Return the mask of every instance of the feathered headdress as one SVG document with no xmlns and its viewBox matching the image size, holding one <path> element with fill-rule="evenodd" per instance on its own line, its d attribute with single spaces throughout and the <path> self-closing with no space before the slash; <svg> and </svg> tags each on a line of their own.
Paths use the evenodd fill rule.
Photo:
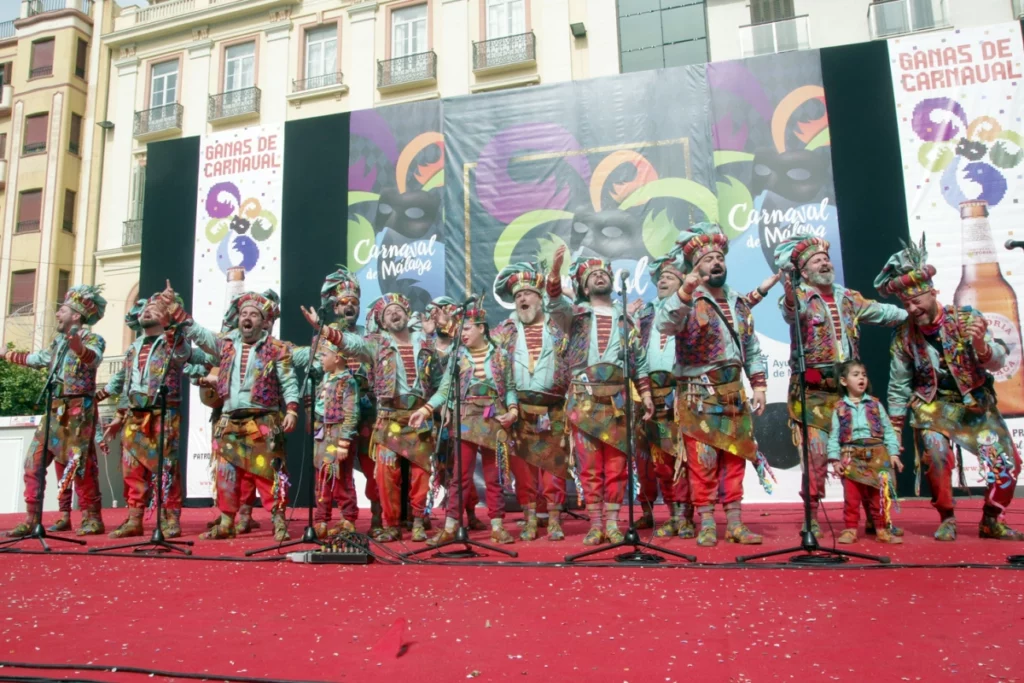
<svg viewBox="0 0 1024 683">
<path fill-rule="evenodd" d="M 512 298 L 520 291 L 527 290 L 542 295 L 545 290 L 545 274 L 541 272 L 535 264 L 522 262 L 505 266 L 498 274 L 495 283 L 494 290 L 499 294 L 504 294 Z"/>
<path fill-rule="evenodd" d="M 71 288 L 66 293 L 64 304 L 82 316 L 82 322 L 86 325 L 93 325 L 101 320 L 105 312 L 107 302 L 101 294 L 101 286 L 86 285 L 82 284 Z"/>
<path fill-rule="evenodd" d="M 612 278 L 612 268 L 610 263 L 604 259 L 594 258 L 586 258 L 580 257 L 575 260 L 570 269 L 570 273 L 576 290 L 576 301 L 578 303 L 589 299 L 583 292 L 585 286 L 590 276 L 597 271 L 604 271 Z"/>
<path fill-rule="evenodd" d="M 729 245 L 728 240 L 718 224 L 705 221 L 696 224 L 685 230 L 680 231 L 677 243 L 682 249 L 684 272 L 688 273 L 696 263 L 709 254 L 717 252 L 723 255 L 727 254 Z"/>
<path fill-rule="evenodd" d="M 360 286 L 356 277 L 344 266 L 339 266 L 337 270 L 326 277 L 321 289 L 321 303 L 324 307 L 328 307 L 332 297 L 339 301 L 348 298 L 354 298 L 358 304 L 361 294 Z"/>
<path fill-rule="evenodd" d="M 903 301 L 933 290 L 932 280 L 937 270 L 927 262 L 928 256 L 926 246 L 925 235 L 922 233 L 920 245 L 908 244 L 901 239 L 903 249 L 891 256 L 875 280 L 874 285 L 881 295 L 895 295 Z"/>
<path fill-rule="evenodd" d="M 782 269 L 791 265 L 798 271 L 804 267 L 811 257 L 819 253 L 829 254 L 830 245 L 828 241 L 819 237 L 810 237 L 804 235 L 794 235 L 784 240 L 777 245 L 774 251 L 775 263 L 777 268 Z"/>
</svg>

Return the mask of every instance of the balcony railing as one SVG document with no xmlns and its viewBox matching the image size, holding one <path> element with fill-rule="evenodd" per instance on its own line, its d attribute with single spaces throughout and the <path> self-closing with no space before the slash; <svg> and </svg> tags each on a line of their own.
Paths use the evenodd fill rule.
<svg viewBox="0 0 1024 683">
<path fill-rule="evenodd" d="M 41 142 L 28 142 L 23 145 L 22 155 L 35 154 L 45 152 L 46 148 L 46 141 Z"/>
<path fill-rule="evenodd" d="M 14 24 L 14 20 L 10 20 L 8 21 L 0 22 L 0 40 L 4 40 L 9 38 L 13 38 L 16 34 L 16 30 Z"/>
<path fill-rule="evenodd" d="M 948 14 L 945 0 L 881 0 L 869 4 L 867 15 L 871 37 L 875 39 L 892 37 L 917 32 L 949 27 Z"/>
<path fill-rule="evenodd" d="M 531 32 L 501 37 L 473 43 L 473 71 L 479 71 L 519 64 L 536 62 L 536 55 L 535 34 Z"/>
<path fill-rule="evenodd" d="M 157 21 L 175 16 L 181 14 L 194 11 L 196 2 L 195 0 L 173 0 L 150 6 L 135 12 L 135 23 L 139 24 Z"/>
<path fill-rule="evenodd" d="M 1024 19 L 1024 0 L 1012 0 L 1012 8 L 1014 17 L 1018 19 Z"/>
<path fill-rule="evenodd" d="M 37 78 L 42 77 L 51 76 L 53 72 L 53 68 L 52 64 L 49 65 L 41 66 L 30 69 L 30 78 Z"/>
<path fill-rule="evenodd" d="M 747 25 L 739 28 L 742 58 L 750 57 L 810 48 L 809 31 L 809 18 L 806 14 L 771 22 Z"/>
<path fill-rule="evenodd" d="M 182 126 L 183 108 L 182 104 L 173 103 L 135 112 L 133 132 L 134 137 L 141 137 L 167 131 L 176 130 L 180 131 Z"/>
<path fill-rule="evenodd" d="M 28 17 L 40 14 L 70 9 L 76 10 L 86 15 L 91 15 L 93 0 L 30 0 L 28 8 Z"/>
<path fill-rule="evenodd" d="M 437 70 L 437 57 L 435 52 L 430 51 L 381 61 L 378 61 L 378 88 L 384 89 L 403 85 L 436 80 Z"/>
<path fill-rule="evenodd" d="M 217 94 L 208 96 L 208 121 L 214 121 L 258 114 L 260 110 L 261 92 L 256 86 Z"/>
<path fill-rule="evenodd" d="M 141 244 L 142 232 L 142 218 L 138 219 L 132 219 L 124 221 L 123 225 L 122 246 L 127 247 Z"/>
<path fill-rule="evenodd" d="M 31 219 L 29 220 L 20 220 L 17 222 L 15 232 L 20 233 L 36 232 L 39 231 L 40 221 L 37 219 Z"/>
<path fill-rule="evenodd" d="M 314 76 L 300 80 L 293 80 L 293 93 L 296 93 L 339 85 L 343 84 L 343 74 L 340 72 L 335 72 Z"/>
</svg>

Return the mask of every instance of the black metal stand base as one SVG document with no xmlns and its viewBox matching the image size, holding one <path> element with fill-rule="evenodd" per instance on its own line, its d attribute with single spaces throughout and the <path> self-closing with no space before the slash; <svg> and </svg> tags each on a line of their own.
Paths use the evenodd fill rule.
<svg viewBox="0 0 1024 683">
<path fill-rule="evenodd" d="M 321 548 L 331 545 L 329 541 L 318 538 L 312 525 L 307 525 L 304 530 L 301 538 L 293 540 L 284 541 L 274 545 L 245 552 L 245 556 L 249 557 L 274 550 L 279 550 L 305 544 L 314 545 Z"/>
<path fill-rule="evenodd" d="M 98 553 L 131 548 L 136 553 L 160 553 L 177 552 L 187 555 L 191 555 L 192 551 L 181 546 L 191 546 L 195 543 L 191 541 L 179 541 L 167 540 L 158 525 L 154 530 L 149 541 L 133 542 L 111 546 L 92 548 L 87 552 L 92 553 Z"/>
<path fill-rule="evenodd" d="M 1008 564 L 1017 567 L 1024 567 L 1024 555 L 1010 555 L 1007 559 Z"/>
<path fill-rule="evenodd" d="M 518 557 L 518 553 L 495 546 L 477 541 L 471 540 L 465 527 L 460 525 L 456 530 L 455 535 L 453 539 L 434 546 L 429 546 L 405 553 L 402 557 L 407 558 L 433 551 L 437 551 L 432 557 L 442 559 L 464 559 L 483 556 L 472 548 L 477 548 L 506 555 L 513 558 Z M 453 545 L 463 545 L 463 550 L 441 550 Z"/>
<path fill-rule="evenodd" d="M 51 548 L 47 545 L 47 539 L 52 540 L 80 545 L 86 545 L 86 541 L 56 536 L 48 536 L 44 526 L 41 522 L 36 524 L 32 530 L 28 535 L 16 538 L 12 538 L 0 541 L 0 553 L 9 552 L 18 552 L 21 550 L 12 546 L 25 541 L 38 540 L 45 552 L 51 552 Z"/>
<path fill-rule="evenodd" d="M 618 555 L 614 558 L 617 563 L 643 565 L 663 563 L 666 556 L 673 557 L 691 562 L 697 562 L 696 556 L 685 554 L 642 541 L 635 526 L 631 526 L 621 542 L 599 546 L 576 554 L 565 556 L 565 562 L 572 563 L 590 556 L 623 547 L 632 547 L 634 551 Z M 641 548 L 648 549 L 660 554 L 645 553 L 640 550 Z"/>
<path fill-rule="evenodd" d="M 589 521 L 589 516 L 579 513 L 573 511 L 569 509 L 561 510 L 561 514 L 572 518 L 578 520 L 585 521 Z"/>
<path fill-rule="evenodd" d="M 807 566 L 822 566 L 846 563 L 849 558 L 854 558 L 877 562 L 881 564 L 890 564 L 890 558 L 886 556 L 877 556 L 861 553 L 821 547 L 817 539 L 811 531 L 801 531 L 801 545 L 752 555 L 739 556 L 735 559 L 739 563 L 802 552 L 803 554 L 791 556 L 787 561 L 792 564 Z"/>
</svg>

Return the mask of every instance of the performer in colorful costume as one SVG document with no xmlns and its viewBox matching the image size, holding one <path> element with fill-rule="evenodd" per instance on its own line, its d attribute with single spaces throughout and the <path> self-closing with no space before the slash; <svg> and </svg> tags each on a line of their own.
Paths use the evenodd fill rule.
<svg viewBox="0 0 1024 683">
<path fill-rule="evenodd" d="M 683 259 L 679 265 L 686 275 L 676 295 L 657 302 L 654 323 L 663 334 L 676 335 L 674 373 L 678 383 L 675 396 L 675 414 L 686 459 L 692 500 L 702 519 L 697 544 L 710 547 L 718 543 L 714 511 L 721 487 L 727 520 L 726 540 L 743 544 L 759 544 L 763 540 L 742 522 L 743 477 L 747 460 L 755 463 L 761 483 L 769 490 L 767 460 L 760 454 L 753 433 L 753 414 L 761 415 L 766 405 L 766 370 L 748 302 L 726 285 L 728 240 L 716 224 L 703 222 L 679 233 Z M 748 402 L 742 380 L 744 370 L 753 390 L 753 410 Z"/>
<path fill-rule="evenodd" d="M 357 385 L 358 419 L 357 432 L 348 451 L 353 455 L 338 462 L 342 471 L 341 480 L 349 490 L 339 501 L 343 518 L 340 529 L 352 531 L 358 518 L 358 498 L 356 494 L 353 473 L 357 463 L 366 480 L 364 493 L 371 506 L 371 534 L 379 533 L 382 527 L 381 508 L 378 486 L 374 472 L 375 466 L 370 454 L 370 443 L 376 416 L 376 404 L 372 388 L 372 367 L 370 361 L 352 355 L 342 354 L 344 363 Z M 357 278 L 342 266 L 326 277 L 321 289 L 321 308 L 334 311 L 335 319 L 329 326 L 340 332 L 348 331 L 364 337 L 367 329 L 357 323 L 360 311 L 361 290 Z M 310 347 L 297 347 L 292 349 L 295 366 L 307 370 L 311 361 L 315 372 L 319 375 L 320 365 L 318 358 L 311 356 Z M 304 393 L 309 384 L 303 383 Z"/>
<path fill-rule="evenodd" d="M 504 544 L 514 543 L 514 539 L 503 526 L 505 511 L 503 483 L 508 481 L 512 439 L 511 429 L 519 413 L 514 377 L 508 353 L 489 340 L 485 310 L 480 302 L 463 313 L 462 343 L 456 356 L 452 356 L 448 362 L 459 362 L 459 387 L 452 387 L 451 374 L 445 374 L 439 389 L 410 420 L 410 426 L 418 427 L 432 419 L 434 413 L 444 407 L 454 409 L 453 391 L 460 391 L 461 473 L 452 473 L 448 487 L 445 528 L 426 542 L 430 545 L 437 545 L 453 539 L 458 523 L 459 485 L 464 501 L 473 486 L 473 475 L 478 450 L 483 465 L 488 513 L 491 524 L 491 540 Z"/>
<path fill-rule="evenodd" d="M 827 448 L 832 422 L 832 412 L 840 397 L 836 367 L 845 360 L 859 359 L 860 324 L 868 324 L 894 327 L 906 319 L 906 312 L 898 307 L 865 298 L 859 293 L 835 282 L 835 272 L 829 256 L 830 243 L 822 238 L 799 234 L 780 243 L 775 250 L 776 267 L 787 274 L 783 279 L 785 294 L 779 303 L 785 321 L 790 325 L 791 339 L 790 379 L 788 395 L 788 409 L 794 446 L 801 450 L 802 418 L 796 337 L 797 307 L 805 355 L 807 410 L 808 452 L 810 464 L 809 481 L 812 515 L 811 527 L 814 534 L 821 538 L 820 524 L 816 518 L 819 505 L 825 494 L 825 482 L 828 467 Z M 794 269 L 798 275 L 798 286 L 794 288 L 790 274 Z M 894 533 L 902 536 L 902 530 L 894 529 Z"/>
<path fill-rule="evenodd" d="M 572 437 L 571 469 L 578 458 L 580 483 L 592 526 L 583 541 L 584 545 L 598 545 L 605 541 L 618 542 L 624 538 L 618 524 L 618 515 L 623 501 L 627 475 L 627 451 L 630 437 L 626 430 L 625 410 L 635 410 L 632 393 L 638 393 L 644 405 L 644 420 L 651 419 L 654 409 L 649 385 L 647 361 L 635 327 L 627 321 L 628 339 L 622 340 L 621 307 L 612 304 L 612 269 L 610 263 L 601 259 L 577 259 L 569 270 L 576 289 L 576 306 L 563 295 L 559 274 L 565 250 L 563 246 L 556 253 L 552 269 L 547 278 L 548 310 L 552 320 L 569 340 L 564 363 L 571 374 L 566 409 Z M 624 348 L 630 355 L 630 395 L 624 391 L 623 362 L 619 355 Z"/>
<path fill-rule="evenodd" d="M 341 524 L 331 529 L 327 525 L 331 521 L 333 504 L 337 501 L 343 515 L 355 492 L 352 476 L 352 444 L 356 438 L 359 421 L 359 385 L 342 358 L 337 347 L 326 340 L 320 340 L 317 356 L 325 374 L 318 387 L 316 399 L 313 409 L 316 416 L 314 465 L 316 470 L 316 510 L 314 516 L 314 529 L 319 539 L 331 534 L 353 531 L 355 527 L 350 520 L 343 518 Z"/>
<path fill-rule="evenodd" d="M 206 352 L 219 359 L 217 377 L 203 380 L 207 385 L 214 384 L 223 403 L 222 414 L 214 429 L 214 457 L 216 461 L 217 505 L 221 512 L 220 523 L 202 535 L 204 539 L 232 538 L 236 534 L 235 517 L 239 510 L 241 489 L 240 472 L 252 473 L 265 505 L 270 505 L 275 540 L 287 540 L 288 534 L 284 511 L 287 500 L 288 479 L 285 458 L 285 434 L 294 430 L 297 422 L 299 390 L 288 345 L 268 334 L 264 328 L 266 320 L 273 315 L 275 304 L 262 294 L 247 292 L 236 298 L 239 315 L 237 328 L 230 332 L 216 334 L 190 321 L 187 337 Z M 282 407 L 286 412 L 282 420 Z"/>
<path fill-rule="evenodd" d="M 127 348 L 122 366 L 103 391 L 122 397 L 116 416 L 105 430 L 104 439 L 106 443 L 121 434 L 122 469 L 126 490 L 128 517 L 109 537 L 118 538 L 143 535 L 143 517 L 147 505 L 154 504 L 161 433 L 161 424 L 164 420 L 163 518 L 158 521 L 165 536 L 173 539 L 181 535 L 180 520 L 182 502 L 181 473 L 178 457 L 180 430 L 180 408 L 183 365 L 188 361 L 202 365 L 207 356 L 198 349 L 193 350 L 175 326 L 187 318 L 181 298 L 169 288 L 150 297 L 138 319 L 143 333 Z M 167 386 L 167 415 L 161 416 L 159 394 L 162 380 Z"/>
<path fill-rule="evenodd" d="M 955 541 L 957 531 L 952 488 L 952 472 L 955 462 L 953 445 L 977 454 L 987 485 L 979 531 L 980 537 L 1004 540 L 1024 540 L 1024 534 L 1009 527 L 1002 518 L 1013 497 L 1022 461 L 998 409 L 992 373 L 1001 368 L 1007 357 L 1007 348 L 989 334 L 983 314 L 969 307 L 941 306 L 932 282 L 936 269 L 928 263 L 924 235 L 919 245 L 910 245 L 892 256 L 874 282 L 881 295 L 897 295 L 910 316 L 893 332 L 888 400 L 889 416 L 898 434 L 902 431 L 908 413 L 915 438 L 917 481 L 923 464 L 932 492 L 932 503 L 942 520 L 934 536 L 939 541 Z"/>
<path fill-rule="evenodd" d="M 369 314 L 379 332 L 365 336 L 328 327 L 320 328 L 324 339 L 336 345 L 345 356 L 356 356 L 372 363 L 373 393 L 377 401 L 377 415 L 371 442 L 371 454 L 376 464 L 375 474 L 382 508 L 383 528 L 375 537 L 380 543 L 401 540 L 401 470 L 398 456 L 410 461 L 410 501 L 414 522 L 412 537 L 413 541 L 425 541 L 424 510 L 427 499 L 435 444 L 431 422 L 417 427 L 410 426 L 409 418 L 424 406 L 439 384 L 440 363 L 432 338 L 420 331 L 409 330 L 410 304 L 403 295 L 386 293 L 371 306 Z M 314 327 L 320 326 L 315 312 L 304 307 L 302 312 Z"/>
<path fill-rule="evenodd" d="M 57 335 L 47 349 L 31 353 L 8 351 L 4 357 L 7 362 L 30 367 L 51 369 L 52 365 L 63 358 L 54 375 L 55 383 L 50 406 L 50 443 L 44 450 L 45 424 L 41 419 L 24 462 L 24 494 L 27 512 L 26 519 L 6 535 L 13 537 L 28 536 L 39 519 L 40 501 L 44 493 L 37 478 L 40 462 L 55 462 L 62 516 L 70 518 L 70 485 L 74 484 L 82 514 L 78 535 L 102 534 L 105 530 L 101 514 L 102 503 L 98 480 L 98 466 L 95 441 L 97 424 L 96 387 L 96 372 L 102 360 L 105 344 L 102 337 L 79 327 L 94 325 L 103 317 L 107 303 L 96 286 L 80 285 L 70 289 L 56 314 Z"/>
<path fill-rule="evenodd" d="M 495 344 L 504 349 L 512 365 L 514 381 L 519 403 L 519 419 L 514 428 L 515 453 L 510 462 L 518 501 L 524 512 L 525 522 L 520 538 L 526 541 L 535 540 L 538 532 L 538 504 L 543 500 L 550 515 L 547 526 L 550 541 L 565 540 L 559 519 L 566 502 L 566 479 L 568 475 L 568 433 L 564 406 L 570 378 L 569 369 L 564 361 L 569 338 L 560 327 L 554 324 L 545 309 L 545 276 L 533 263 L 517 263 L 504 267 L 497 277 L 493 291 L 514 301 L 514 313 L 496 327 L 491 336 Z"/>
</svg>

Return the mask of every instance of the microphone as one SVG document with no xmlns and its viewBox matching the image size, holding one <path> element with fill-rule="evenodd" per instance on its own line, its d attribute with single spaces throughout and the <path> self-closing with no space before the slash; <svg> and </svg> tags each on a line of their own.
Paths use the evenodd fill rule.
<svg viewBox="0 0 1024 683">
<path fill-rule="evenodd" d="M 1020 248 L 1024 249 L 1024 240 L 1007 240 L 1004 245 L 1007 250 L 1011 250 L 1015 248 Z"/>
<path fill-rule="evenodd" d="M 479 298 L 475 296 L 471 296 L 467 299 L 457 307 L 461 309 L 465 309 L 476 304 Z"/>
</svg>

